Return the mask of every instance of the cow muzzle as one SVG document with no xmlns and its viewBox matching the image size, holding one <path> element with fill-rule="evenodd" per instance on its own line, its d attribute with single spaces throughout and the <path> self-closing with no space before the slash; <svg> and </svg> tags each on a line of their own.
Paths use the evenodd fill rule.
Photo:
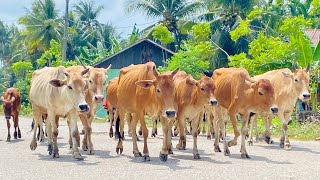
<svg viewBox="0 0 320 180">
<path fill-rule="evenodd" d="M 218 103 L 216 99 L 210 99 L 209 105 L 210 104 L 212 106 L 216 106 Z"/>
<path fill-rule="evenodd" d="M 278 112 L 278 107 L 271 107 L 271 111 L 274 115 L 275 114 Z"/>
<path fill-rule="evenodd" d="M 87 112 L 91 109 L 90 108 L 88 105 L 89 104 L 80 104 L 79 107 L 80 112 Z"/>
<path fill-rule="evenodd" d="M 12 115 L 5 115 L 6 120 L 10 120 L 11 116 Z"/>
<path fill-rule="evenodd" d="M 167 118 L 172 118 L 176 117 L 176 111 L 174 110 L 169 110 L 165 111 L 165 114 Z"/>
<path fill-rule="evenodd" d="M 94 101 L 98 103 L 99 103 L 103 102 L 104 98 L 104 96 L 102 95 L 95 95 L 94 97 Z"/>
<path fill-rule="evenodd" d="M 309 101 L 311 97 L 310 93 L 303 93 L 302 96 L 301 100 L 304 101 Z"/>
</svg>

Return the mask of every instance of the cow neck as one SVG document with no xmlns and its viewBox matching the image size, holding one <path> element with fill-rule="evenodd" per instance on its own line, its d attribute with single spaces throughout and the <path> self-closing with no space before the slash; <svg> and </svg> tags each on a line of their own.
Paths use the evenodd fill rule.
<svg viewBox="0 0 320 180">
<path fill-rule="evenodd" d="M 295 89 L 293 80 L 291 80 L 289 86 L 288 84 L 287 88 L 281 88 L 280 93 L 276 94 L 278 96 L 283 96 L 288 97 L 285 99 L 289 100 L 292 99 L 295 103 L 299 98 L 300 93 Z M 294 102 L 293 104 L 295 104 Z M 292 98 L 289 98 L 290 97 Z M 291 105 L 291 102 L 290 103 Z"/>
<path fill-rule="evenodd" d="M 194 105 L 198 104 L 200 100 L 199 94 L 200 92 L 198 87 L 196 85 L 195 88 L 192 89 L 191 96 L 191 104 Z"/>
</svg>

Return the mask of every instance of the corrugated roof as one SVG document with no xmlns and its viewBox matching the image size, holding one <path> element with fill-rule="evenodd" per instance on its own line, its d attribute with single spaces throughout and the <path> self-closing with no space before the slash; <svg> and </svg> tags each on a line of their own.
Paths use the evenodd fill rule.
<svg viewBox="0 0 320 180">
<path fill-rule="evenodd" d="M 310 29 L 305 31 L 306 35 L 310 38 L 311 42 L 315 45 L 313 46 L 317 46 L 319 42 L 320 33 L 320 29 Z"/>
<path fill-rule="evenodd" d="M 116 56 L 121 53 L 131 48 L 132 47 L 137 45 L 141 43 L 146 41 L 147 42 L 152 44 L 160 48 L 173 55 L 175 54 L 174 52 L 164 47 L 153 41 L 149 39 L 143 39 L 127 47 L 112 55 L 100 61 L 93 64 L 92 66 L 94 66 L 94 67 L 99 64 L 108 60 L 115 56 Z"/>
</svg>

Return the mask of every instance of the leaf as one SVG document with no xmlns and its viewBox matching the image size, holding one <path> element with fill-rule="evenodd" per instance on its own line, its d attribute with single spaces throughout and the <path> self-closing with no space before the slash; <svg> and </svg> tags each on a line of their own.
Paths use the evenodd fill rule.
<svg viewBox="0 0 320 180">
<path fill-rule="evenodd" d="M 311 63 L 312 59 L 312 49 L 310 45 L 310 41 L 309 43 L 308 40 L 306 40 L 303 34 L 299 33 L 298 34 L 298 40 L 297 38 L 298 43 L 298 47 L 301 51 L 301 57 L 298 62 L 302 67 L 306 67 L 307 65 Z"/>
</svg>

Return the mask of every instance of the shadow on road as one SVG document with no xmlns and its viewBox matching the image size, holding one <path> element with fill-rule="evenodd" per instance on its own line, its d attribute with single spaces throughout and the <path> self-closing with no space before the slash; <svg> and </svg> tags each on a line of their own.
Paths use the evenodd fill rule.
<svg viewBox="0 0 320 180">
<path fill-rule="evenodd" d="M 303 147 L 296 145 L 292 145 L 291 143 L 291 147 L 292 146 L 290 150 L 286 150 L 282 148 L 280 148 L 280 143 L 278 142 L 273 143 L 275 144 L 265 146 L 261 145 L 258 146 L 261 147 L 268 149 L 282 150 L 285 151 L 291 151 L 295 152 L 293 151 L 305 152 L 313 154 L 315 154 L 319 155 L 320 153 L 320 151 L 315 151 L 311 149 L 304 147 Z"/>
<path fill-rule="evenodd" d="M 91 163 L 86 161 L 86 155 L 82 155 L 84 159 L 85 160 L 77 160 L 73 159 L 72 155 L 71 154 L 65 155 L 60 155 L 60 157 L 58 158 L 51 158 L 53 157 L 49 155 L 45 155 L 38 153 L 38 159 L 44 161 L 55 162 L 59 162 L 59 163 L 63 162 L 68 163 L 73 163 L 77 165 L 82 166 L 98 165 L 101 163 L 99 162 L 95 162 Z"/>
<path fill-rule="evenodd" d="M 294 164 L 290 162 L 279 161 L 275 161 L 270 159 L 266 157 L 252 155 L 248 155 L 250 156 L 250 159 L 245 159 L 241 158 L 241 155 L 239 154 L 230 154 L 230 156 L 229 157 L 233 159 L 240 159 L 246 161 L 244 160 L 253 161 L 258 161 L 270 163 L 275 164 Z"/>
</svg>

